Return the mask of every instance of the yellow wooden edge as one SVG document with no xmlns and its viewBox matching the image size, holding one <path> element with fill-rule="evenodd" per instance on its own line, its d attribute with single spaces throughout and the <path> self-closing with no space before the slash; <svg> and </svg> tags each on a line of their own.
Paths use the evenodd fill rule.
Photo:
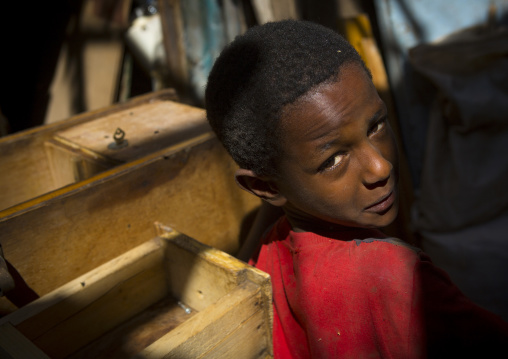
<svg viewBox="0 0 508 359">
<path fill-rule="evenodd" d="M 156 222 L 155 225 L 159 236 L 168 240 L 174 243 L 179 247 L 193 253 L 206 261 L 214 264 L 227 270 L 232 271 L 237 273 L 237 286 L 244 282 L 251 282 L 257 285 L 260 289 L 263 302 L 268 306 L 272 306 L 272 293 L 271 278 L 269 274 L 254 267 L 234 257 L 229 254 L 202 243 L 186 236 L 182 235 L 168 227 Z M 273 311 L 266 309 L 267 317 L 265 318 L 270 344 L 272 340 L 273 318 Z M 272 353 L 272 347 L 269 352 Z"/>
</svg>

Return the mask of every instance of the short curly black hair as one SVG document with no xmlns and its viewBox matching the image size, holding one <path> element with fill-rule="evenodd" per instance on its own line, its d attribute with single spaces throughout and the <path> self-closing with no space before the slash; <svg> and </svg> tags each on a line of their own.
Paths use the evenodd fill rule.
<svg viewBox="0 0 508 359">
<path fill-rule="evenodd" d="M 278 123 L 283 109 L 287 105 L 293 103 L 312 88 L 324 82 L 337 77 L 343 64 L 358 63 L 370 74 L 358 53 L 345 39 L 336 32 L 319 24 L 300 20 L 285 20 L 252 27 L 224 48 L 210 72 L 205 93 L 205 104 L 208 121 L 219 139 L 238 165 L 261 176 L 277 176 L 277 161 L 281 152 L 280 145 L 281 141 Z"/>
</svg>

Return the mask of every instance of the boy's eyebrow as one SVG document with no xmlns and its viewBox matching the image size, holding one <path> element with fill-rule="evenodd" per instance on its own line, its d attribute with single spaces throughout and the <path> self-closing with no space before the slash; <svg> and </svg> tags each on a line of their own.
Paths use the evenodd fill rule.
<svg viewBox="0 0 508 359">
<path fill-rule="evenodd" d="M 375 122 L 380 118 L 387 116 L 387 109 L 385 104 L 383 102 L 383 107 L 374 114 L 368 121 L 369 125 L 373 124 Z"/>
<path fill-rule="evenodd" d="M 368 125 L 370 126 L 374 124 L 378 119 L 387 115 L 387 109 L 385 104 L 383 102 L 383 107 L 380 109 L 372 116 L 367 120 Z M 320 152 L 320 153 L 324 153 L 325 152 L 333 146 L 331 145 L 337 144 L 339 141 L 340 143 L 339 138 L 334 138 L 333 140 L 325 142 L 316 146 L 316 150 Z M 318 140 L 323 137 L 327 137 L 325 136 L 329 133 L 324 133 L 320 136 L 316 136 L 313 140 Z"/>
<path fill-rule="evenodd" d="M 332 147 L 332 145 L 340 141 L 336 140 L 338 139 L 334 139 L 334 140 L 327 142 L 317 146 L 316 148 L 320 153 L 324 153 L 325 152 L 330 148 Z"/>
</svg>

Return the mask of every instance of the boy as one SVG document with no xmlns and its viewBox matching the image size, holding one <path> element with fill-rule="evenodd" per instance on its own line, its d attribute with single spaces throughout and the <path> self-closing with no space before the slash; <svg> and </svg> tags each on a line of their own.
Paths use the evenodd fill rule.
<svg viewBox="0 0 508 359">
<path fill-rule="evenodd" d="M 467 300 L 442 271 L 434 267 L 425 254 L 399 240 L 385 237 L 378 229 L 394 221 L 398 208 L 397 167 L 398 159 L 395 141 L 386 116 L 387 112 L 372 83 L 369 72 L 355 50 L 338 34 L 319 25 L 301 21 L 286 20 L 252 28 L 224 49 L 211 71 L 206 91 L 206 106 L 209 122 L 221 141 L 240 167 L 235 176 L 241 188 L 284 210 L 284 214 L 268 232 L 257 255 L 251 262 L 271 275 L 274 301 L 274 352 L 276 358 L 390 358 L 459 357 L 507 351 L 508 324 Z"/>
</svg>

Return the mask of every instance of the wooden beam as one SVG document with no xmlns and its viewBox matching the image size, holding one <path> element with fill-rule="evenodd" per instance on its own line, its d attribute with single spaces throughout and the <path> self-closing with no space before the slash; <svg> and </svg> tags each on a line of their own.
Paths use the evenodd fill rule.
<svg viewBox="0 0 508 359">
<path fill-rule="evenodd" d="M 296 4 L 294 0 L 253 0 L 251 1 L 255 14 L 255 15 L 259 24 L 263 24 L 267 22 L 282 20 L 287 19 L 298 19 L 298 16 Z"/>
<path fill-rule="evenodd" d="M 189 80 L 189 72 L 185 47 L 185 34 L 181 0 L 158 0 L 159 11 L 163 35 L 163 42 L 166 54 L 167 63 L 169 74 L 168 76 L 169 86 L 174 87 L 177 91 L 182 100 L 189 100 L 190 93 Z"/>
</svg>

